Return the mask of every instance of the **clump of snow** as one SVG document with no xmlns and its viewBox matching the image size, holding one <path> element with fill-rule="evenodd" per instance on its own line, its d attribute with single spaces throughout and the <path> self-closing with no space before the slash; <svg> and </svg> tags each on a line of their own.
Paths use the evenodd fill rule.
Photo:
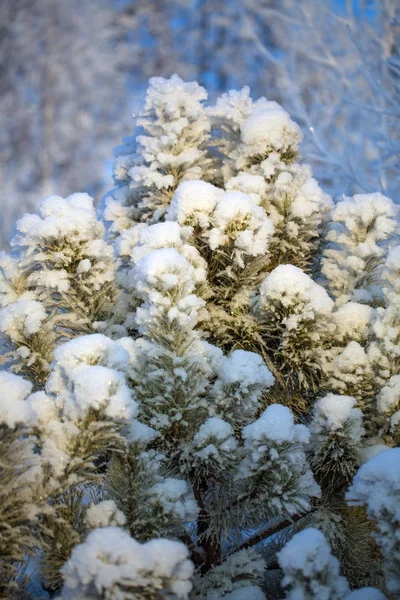
<svg viewBox="0 0 400 600">
<path fill-rule="evenodd" d="M 82 460 L 79 454 L 81 447 L 77 442 L 82 431 L 82 426 L 89 415 L 96 415 L 97 424 L 93 422 L 90 426 L 94 432 L 100 423 L 108 422 L 113 425 L 119 423 L 128 427 L 138 411 L 138 405 L 131 390 L 127 385 L 125 373 L 105 365 L 114 365 L 118 368 L 126 369 L 130 354 L 110 338 L 96 334 L 73 339 L 57 348 L 52 371 L 45 385 L 45 390 L 30 395 L 28 400 L 34 422 L 40 431 L 41 439 L 41 457 L 51 468 L 52 483 L 56 484 L 65 477 L 67 468 L 77 459 Z M 74 485 L 77 481 L 76 469 L 71 469 L 69 483 Z M 117 434 L 110 429 L 110 439 Z"/>
<path fill-rule="evenodd" d="M 242 143 L 248 148 L 248 154 L 253 156 L 258 155 L 262 156 L 271 151 L 285 152 L 289 150 L 296 151 L 301 140 L 301 134 L 300 129 L 296 123 L 291 119 L 289 115 L 280 105 L 275 102 L 261 101 L 259 100 L 251 114 L 247 118 L 243 120 L 240 126 Z"/>
<path fill-rule="evenodd" d="M 259 204 L 262 197 L 266 194 L 268 187 L 264 177 L 245 172 L 240 172 L 237 176 L 233 177 L 227 181 L 225 187 L 228 192 L 237 191 L 250 195 L 255 203 Z"/>
<path fill-rule="evenodd" d="M 314 319 L 321 316 L 326 316 L 330 314 L 334 304 L 324 288 L 317 284 L 305 273 L 299 268 L 293 265 L 278 265 L 266 278 L 260 287 L 260 302 L 262 307 L 265 308 L 272 303 L 277 303 L 287 309 L 297 308 L 296 312 L 300 313 L 301 319 Z M 295 320 L 287 324 L 291 328 L 296 326 L 297 321 Z"/>
<path fill-rule="evenodd" d="M 183 285 L 185 286 L 182 294 L 187 295 L 192 293 L 194 289 L 194 285 L 193 268 L 187 260 L 174 248 L 161 248 L 163 249 L 154 250 L 142 258 L 136 265 L 133 272 L 133 281 L 136 291 L 145 297 L 154 288 L 167 292 L 173 288 Z"/>
<path fill-rule="evenodd" d="M 386 268 L 390 270 L 392 272 L 397 272 L 398 274 L 400 267 L 400 245 L 390 247 L 385 261 L 385 264 Z"/>
<path fill-rule="evenodd" d="M 129 432 L 129 438 L 132 443 L 136 442 L 145 446 L 153 440 L 157 436 L 157 432 L 152 428 L 136 419 L 133 419 L 131 425 Z"/>
<path fill-rule="evenodd" d="M 168 221 L 159 223 L 148 226 L 143 226 L 143 224 L 136 226 L 139 227 L 137 244 L 141 246 L 146 246 L 152 249 L 156 249 L 170 247 L 179 247 L 181 244 L 181 239 L 183 228 L 175 221 Z"/>
<path fill-rule="evenodd" d="M 242 426 L 247 421 L 254 418 L 263 392 L 274 384 L 274 377 L 259 354 L 241 350 L 235 350 L 228 356 L 223 356 L 221 352 L 215 352 L 215 347 L 209 345 L 205 346 L 203 341 L 203 347 L 213 350 L 212 357 L 208 351 L 208 358 L 217 378 L 213 386 L 212 391 L 216 404 L 225 418 L 232 423 L 236 422 Z"/>
<path fill-rule="evenodd" d="M 400 494 L 400 448 L 394 448 L 378 454 L 360 467 L 346 496 L 347 501 L 349 505 L 360 505 L 365 506 L 368 517 L 377 524 L 377 530 L 375 536 L 385 559 L 385 566 L 388 591 L 395 594 L 400 592 L 400 552 L 398 544 L 398 535 L 400 524 L 399 500 Z"/>
<path fill-rule="evenodd" d="M 338 356 L 335 361 L 336 365 L 340 371 L 347 372 L 355 371 L 358 368 L 368 365 L 369 359 L 367 354 L 364 348 L 359 343 L 355 341 L 351 341 Z"/>
<path fill-rule="evenodd" d="M 243 437 L 247 443 L 260 442 L 265 438 L 282 445 L 284 442 L 296 443 L 294 442 L 305 443 L 309 442 L 309 431 L 304 425 L 294 424 L 294 420 L 293 415 L 289 408 L 279 404 L 273 404 L 266 409 L 258 419 L 243 429 Z"/>
<path fill-rule="evenodd" d="M 115 527 L 97 528 L 90 533 L 84 542 L 74 547 L 70 559 L 66 562 L 61 571 L 64 579 L 64 586 L 61 593 L 62 600 L 84 600 L 92 595 L 94 589 L 99 597 L 112 598 L 121 598 L 128 593 L 133 596 L 141 591 L 156 595 L 161 589 L 178 600 L 187 600 L 192 587 L 190 580 L 193 573 L 193 565 L 188 559 L 188 550 L 182 543 L 163 539 L 154 539 L 142 545 L 130 536 L 127 531 Z"/>
<path fill-rule="evenodd" d="M 330 243 L 323 253 L 322 272 L 328 282 L 331 293 L 336 297 L 339 304 L 343 304 L 350 299 L 369 304 L 381 299 L 382 293 L 381 287 L 376 285 L 372 276 L 370 285 L 365 283 L 365 272 L 374 272 L 384 255 L 389 239 L 398 227 L 397 212 L 397 207 L 390 199 L 379 193 L 372 194 L 359 194 L 351 198 L 347 198 L 337 203 L 332 213 L 332 221 L 326 238 Z"/>
<path fill-rule="evenodd" d="M 29 425 L 32 421 L 32 416 L 29 403 L 25 401 L 32 389 L 32 384 L 21 377 L 10 373 L 0 371 L 0 424 L 5 424 L 8 428 L 13 429 L 18 424 Z"/>
<path fill-rule="evenodd" d="M 363 414 L 361 410 L 356 407 L 356 401 L 353 397 L 337 395 L 330 393 L 315 402 L 313 418 L 310 427 L 313 445 L 323 443 L 327 435 L 339 433 L 343 435 L 355 445 L 359 444 L 364 432 L 362 425 Z"/>
<path fill-rule="evenodd" d="M 365 395 L 365 387 L 369 382 L 373 380 L 373 368 L 372 357 L 361 344 L 354 340 L 350 341 L 342 350 L 339 346 L 333 351 L 330 364 L 325 365 L 326 375 L 330 374 L 329 383 L 335 390 L 344 394 L 349 391 L 356 396 L 358 400 L 362 402 Z"/>
<path fill-rule="evenodd" d="M 316 497 L 320 495 L 320 490 L 314 479 L 306 458 L 304 446 L 309 440 L 309 430 L 303 425 L 294 423 L 294 418 L 289 408 L 278 404 L 273 404 L 266 409 L 258 419 L 243 429 L 245 455 L 239 467 L 237 479 L 246 481 L 246 489 L 254 485 L 258 495 L 266 494 L 264 502 L 269 504 L 271 508 L 281 514 L 294 514 L 300 510 L 307 510 L 310 505 L 310 497 Z M 289 490 L 287 484 L 288 479 L 293 483 Z M 265 484 L 266 489 L 262 490 Z"/>
<path fill-rule="evenodd" d="M 153 250 L 138 261 L 131 273 L 131 282 L 138 297 L 145 302 L 136 310 L 136 323 L 144 334 L 155 318 L 161 318 L 161 314 L 166 316 L 169 322 L 174 322 L 183 327 L 194 327 L 198 319 L 198 314 L 205 304 L 204 300 L 194 294 L 197 279 L 196 270 L 191 263 L 174 248 L 164 248 Z"/>
<path fill-rule="evenodd" d="M 57 396 L 58 405 L 62 407 L 64 415 L 71 420 L 82 418 L 91 409 L 104 411 L 104 415 L 111 419 L 123 420 L 129 422 L 137 413 L 137 404 L 132 397 L 132 392 L 127 385 L 125 375 L 123 371 L 127 368 L 130 357 L 128 351 L 116 342 L 101 334 L 93 334 L 76 338 L 58 347 L 54 353 L 55 361 L 55 366 L 46 384 L 46 391 Z"/>
<path fill-rule="evenodd" d="M 235 256 L 239 266 L 244 267 L 242 255 L 256 256 L 267 253 L 269 241 L 274 231 L 273 223 L 267 216 L 263 208 L 259 206 L 252 196 L 239 192 L 227 192 L 218 199 L 211 221 L 212 228 L 207 234 L 209 245 L 212 250 L 233 242 L 236 249 Z"/>
<path fill-rule="evenodd" d="M 395 428 L 400 422 L 400 375 L 393 375 L 388 381 L 384 387 L 379 392 L 377 400 L 377 407 L 380 412 L 390 414 L 390 423 L 392 428 Z"/>
<path fill-rule="evenodd" d="M 370 252 L 370 247 L 385 239 L 395 231 L 396 225 L 397 208 L 391 199 L 379 193 L 372 193 L 368 194 L 356 194 L 351 198 L 347 198 L 337 203 L 333 213 L 333 221 L 340 223 L 351 233 L 359 233 L 360 225 L 363 226 L 364 239 L 361 243 L 360 247 L 366 257 Z M 340 234 L 335 236 L 332 230 L 330 237 L 330 241 L 342 241 Z"/>
<path fill-rule="evenodd" d="M 165 477 L 154 485 L 149 490 L 150 496 L 150 504 L 153 505 L 161 504 L 164 513 L 175 519 L 185 523 L 195 521 L 198 516 L 199 509 L 188 485 L 185 480 L 169 477 Z"/>
<path fill-rule="evenodd" d="M 217 441 L 223 441 L 229 438 L 234 435 L 234 431 L 232 426 L 228 423 L 222 419 L 218 417 L 211 417 L 206 422 L 201 425 L 199 431 L 195 435 L 194 441 L 196 445 L 201 446 L 210 439 L 214 439 Z"/>
<path fill-rule="evenodd" d="M 15 342 L 21 337 L 29 337 L 34 334 L 38 333 L 47 317 L 46 311 L 42 303 L 35 300 L 26 299 L 22 298 L 14 303 L 8 305 L 0 310 L 0 330 L 8 336 Z"/>
<path fill-rule="evenodd" d="M 91 530 L 99 527 L 118 526 L 124 526 L 127 520 L 125 515 L 118 508 L 113 500 L 104 500 L 96 504 L 92 503 L 86 511 L 84 519 L 86 526 Z"/>
<path fill-rule="evenodd" d="M 237 449 L 237 442 L 234 435 L 234 429 L 229 423 L 218 417 L 211 417 L 204 422 L 200 427 L 193 440 L 193 445 L 195 449 L 195 457 L 201 461 L 213 460 L 222 463 Z"/>
<path fill-rule="evenodd" d="M 144 223 L 139 223 L 129 227 L 122 228 L 118 237 L 115 241 L 114 245 L 116 250 L 116 255 L 123 257 L 130 257 L 132 251 L 138 243 L 139 238 L 139 234 L 142 229 L 148 226 Z M 110 207 L 108 205 L 105 213 L 107 213 Z"/>
<path fill-rule="evenodd" d="M 213 251 L 222 246 L 233 244 L 235 251 L 235 258 L 238 265 L 243 268 L 243 255 L 256 256 L 267 253 L 269 241 L 274 231 L 273 223 L 268 217 L 263 208 L 259 206 L 260 198 L 257 194 L 246 194 L 241 191 L 230 191 L 226 192 L 206 182 L 198 181 L 186 181 L 181 184 L 176 191 L 167 214 L 167 218 L 177 221 L 183 225 L 188 225 L 206 230 L 204 237 Z"/>
<path fill-rule="evenodd" d="M 252 386 L 261 386 L 265 388 L 271 387 L 274 383 L 274 378 L 272 374 L 265 364 L 262 358 L 259 354 L 242 350 L 235 350 L 228 356 L 222 358 L 218 365 L 217 370 L 218 376 L 225 385 L 239 385 L 243 392 L 248 392 Z"/>
<path fill-rule="evenodd" d="M 89 365 L 101 365 L 105 367 L 120 369 L 124 368 L 129 360 L 129 354 L 121 344 L 102 334 L 91 334 L 77 337 L 61 345 L 55 350 L 54 357 L 57 362 L 65 368 L 74 368 L 82 363 Z"/>
<path fill-rule="evenodd" d="M 341 339 L 348 338 L 358 342 L 364 340 L 367 336 L 369 332 L 369 327 L 372 322 L 374 314 L 374 309 L 367 305 L 354 302 L 347 302 L 332 313 L 332 319 L 335 324 L 336 328 L 335 334 Z"/>
<path fill-rule="evenodd" d="M 339 562 L 332 554 L 329 546 L 324 536 L 318 529 L 308 528 L 293 536 L 278 554 L 278 561 L 284 573 L 282 584 L 288 590 L 286 600 L 342 600 L 349 591 L 347 580 L 340 576 Z"/>
<path fill-rule="evenodd" d="M 58 402 L 63 404 L 64 414 L 71 420 L 84 417 L 91 409 L 98 410 L 103 410 L 105 415 L 109 418 L 128 422 L 137 415 L 138 409 L 137 403 L 132 399 L 132 391 L 128 388 L 124 374 L 115 370 L 99 365 L 90 365 L 80 364 L 68 371 L 69 390 L 61 384 L 57 371 L 50 376 L 45 389 L 51 393 L 57 394 Z"/>
<path fill-rule="evenodd" d="M 253 107 L 253 102 L 250 96 L 250 89 L 248 86 L 244 86 L 241 90 L 231 90 L 225 93 L 217 99 L 215 106 L 207 107 L 207 112 L 214 118 L 223 120 L 223 122 L 228 122 L 233 130 L 236 131 L 240 130 L 240 125 L 244 119 L 250 115 Z"/>
<path fill-rule="evenodd" d="M 194 246 L 187 242 L 193 231 L 191 227 L 182 227 L 175 221 L 166 221 L 148 226 L 141 224 L 136 226 L 139 230 L 137 236 L 136 244 L 131 250 L 130 254 L 134 264 L 138 263 L 142 258 L 154 250 L 169 248 L 175 248 L 194 268 L 193 274 L 196 283 L 203 282 L 207 279 L 206 274 L 207 264 Z"/>
<path fill-rule="evenodd" d="M 316 180 L 312 177 L 307 177 L 296 190 L 296 192 L 290 206 L 290 216 L 294 219 L 300 221 L 306 221 L 312 217 L 319 213 L 320 219 L 322 216 L 322 208 L 326 202 L 329 202 Z M 296 182 L 296 177 L 291 177 L 291 181 L 287 183 L 289 190 Z M 282 189 L 283 185 L 280 185 L 279 176 L 277 182 L 277 188 Z"/>
<path fill-rule="evenodd" d="M 182 225 L 198 226 L 203 229 L 208 228 L 210 221 L 210 216 L 213 212 L 219 198 L 223 194 L 222 190 L 204 181 L 184 181 L 178 187 L 172 199 L 168 210 L 166 214 L 166 218 L 172 221 L 177 221 Z"/>
<path fill-rule="evenodd" d="M 17 229 L 19 233 L 24 235 L 24 244 L 31 244 L 33 248 L 35 243 L 44 238 L 67 238 L 71 242 L 76 242 L 93 238 L 94 233 L 103 228 L 102 224 L 97 221 L 92 197 L 85 193 L 75 193 L 65 199 L 59 196 L 51 196 L 43 200 L 40 205 L 40 215 L 27 214 L 17 222 Z"/>
</svg>

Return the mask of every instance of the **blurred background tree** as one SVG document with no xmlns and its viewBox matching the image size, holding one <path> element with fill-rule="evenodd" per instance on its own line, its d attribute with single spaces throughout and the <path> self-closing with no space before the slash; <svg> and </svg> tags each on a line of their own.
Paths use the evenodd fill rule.
<svg viewBox="0 0 400 600">
<path fill-rule="evenodd" d="M 0 5 L 0 200 L 1 211 L 0 242 L 4 247 L 10 236 L 12 223 L 27 210 L 35 210 L 43 196 L 57 192 L 66 195 L 74 191 L 87 191 L 99 198 L 112 186 L 111 173 L 112 150 L 132 128 L 132 111 L 143 95 L 149 77 L 156 75 L 167 77 L 176 72 L 184 79 L 198 81 L 216 95 L 228 89 L 250 85 L 254 97 L 264 95 L 281 103 L 299 123 L 304 133 L 303 154 L 328 192 L 337 197 L 342 193 L 379 190 L 398 200 L 400 133 L 400 10 L 397 0 L 212 0 L 1 0 Z"/>
</svg>

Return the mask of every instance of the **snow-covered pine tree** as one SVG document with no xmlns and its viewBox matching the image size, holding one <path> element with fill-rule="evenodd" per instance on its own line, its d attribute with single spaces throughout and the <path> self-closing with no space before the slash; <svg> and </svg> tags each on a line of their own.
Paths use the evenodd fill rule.
<svg viewBox="0 0 400 600">
<path fill-rule="evenodd" d="M 11 243 L 13 250 L 12 255 L 0 254 L 0 287 L 1 305 L 0 330 L 6 343 L 7 357 L 14 369 L 33 381 L 38 386 L 43 385 L 47 378 L 54 348 L 60 342 L 82 334 L 94 331 L 93 324 L 107 314 L 115 295 L 115 275 L 116 265 L 112 247 L 104 239 L 104 226 L 96 217 L 93 201 L 87 194 L 73 194 L 66 199 L 56 196 L 47 197 L 41 204 L 39 215 L 27 214 L 17 222 L 17 233 Z"/>
<path fill-rule="evenodd" d="M 399 291 L 398 210 L 391 200 L 378 194 L 345 198 L 334 207 L 299 156 L 300 130 L 280 106 L 263 98 L 253 102 L 248 89 L 223 95 L 213 107 L 204 107 L 205 89 L 174 76 L 169 80 L 152 78 L 136 133 L 118 153 L 115 176 L 118 186 L 106 203 L 104 222 L 97 220 L 90 197 L 81 194 L 44 200 L 39 216 L 27 215 L 18 224 L 12 255 L 2 257 L 0 328 L 8 348 L 9 367 L 30 379 L 33 385 L 17 377 L 18 385 L 1 380 L 1 391 L 9 405 L 23 403 L 22 417 L 5 416 L 3 422 L 21 456 L 20 477 L 5 446 L 6 499 L 16 490 L 15 524 L 27 538 L 27 553 L 12 555 L 7 584 L 30 595 L 23 568 L 32 549 L 44 588 L 64 599 L 240 600 L 282 597 L 280 564 L 288 598 L 351 598 L 364 592 L 377 599 L 386 582 L 372 530 L 378 524 L 377 542 L 386 561 L 388 591 L 395 591 L 397 516 L 370 502 L 362 474 L 369 473 L 368 486 L 386 480 L 391 510 L 399 493 L 400 474 L 392 453 L 381 453 L 399 441 Z M 27 518 L 23 476 L 35 468 L 37 492 Z M 0 513 L 0 529 L 11 528 L 7 513 Z"/>
</svg>

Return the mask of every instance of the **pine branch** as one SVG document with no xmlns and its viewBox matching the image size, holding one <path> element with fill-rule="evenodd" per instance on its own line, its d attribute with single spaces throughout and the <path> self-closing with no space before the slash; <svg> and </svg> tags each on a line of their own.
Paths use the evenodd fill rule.
<svg viewBox="0 0 400 600">
<path fill-rule="evenodd" d="M 209 516 L 204 503 L 204 497 L 207 492 L 207 482 L 204 478 L 200 480 L 196 481 L 193 487 L 195 498 L 200 508 L 197 526 L 197 530 L 201 545 L 204 550 L 204 560 L 201 565 L 201 572 L 205 573 L 218 564 L 220 564 L 221 558 L 221 547 L 219 535 L 208 536 L 207 531 L 209 527 Z"/>
<path fill-rule="evenodd" d="M 266 539 L 278 533 L 287 527 L 297 522 L 303 518 L 309 515 L 311 513 L 306 511 L 306 512 L 295 514 L 291 519 L 287 519 L 279 523 L 278 525 L 270 527 L 270 526 L 265 528 L 253 535 L 248 538 L 243 542 L 237 546 L 224 557 L 218 564 L 220 564 L 230 556 L 242 550 L 250 548 L 256 545 Z"/>
</svg>

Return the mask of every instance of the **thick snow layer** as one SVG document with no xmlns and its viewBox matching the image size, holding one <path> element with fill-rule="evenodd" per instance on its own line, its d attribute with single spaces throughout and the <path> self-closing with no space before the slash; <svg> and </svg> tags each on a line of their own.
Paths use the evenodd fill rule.
<svg viewBox="0 0 400 600">
<path fill-rule="evenodd" d="M 17 222 L 17 231 L 24 235 L 25 240 L 28 245 L 38 240 L 51 238 L 56 239 L 62 238 L 67 239 L 71 242 L 78 242 L 82 240 L 89 240 L 104 232 L 104 226 L 97 220 L 93 200 L 87 193 L 75 193 L 64 199 L 59 196 L 50 196 L 41 202 L 39 211 L 40 215 L 27 214 Z"/>
<path fill-rule="evenodd" d="M 271 387 L 274 382 L 274 378 L 272 374 L 265 364 L 262 358 L 259 354 L 242 350 L 234 350 L 229 357 L 222 357 L 217 367 L 217 373 L 220 380 L 226 385 L 239 385 L 246 393 L 253 386 L 261 386 L 267 388 Z"/>
<path fill-rule="evenodd" d="M 354 442 L 359 442 L 364 432 L 362 425 L 363 412 L 356 407 L 356 401 L 353 397 L 337 395 L 329 392 L 325 397 L 321 398 L 315 403 L 313 420 L 311 426 L 313 435 L 333 433 L 346 428 L 346 436 L 351 438 Z"/>
<path fill-rule="evenodd" d="M 362 345 L 355 341 L 351 341 L 335 359 L 335 364 L 340 373 L 357 373 L 357 369 L 368 367 L 370 359 Z"/>
<path fill-rule="evenodd" d="M 144 246 L 148 246 L 153 249 L 156 249 L 168 247 L 179 247 L 181 244 L 181 237 L 182 227 L 175 221 L 169 221 L 165 222 L 157 223 L 147 227 L 141 227 L 138 233 L 138 244 Z"/>
<path fill-rule="evenodd" d="M 338 563 L 336 559 L 332 557 L 330 548 L 324 535 L 318 530 L 314 528 L 308 528 L 293 536 L 290 540 L 279 553 L 279 564 L 284 571 L 289 570 L 298 570 L 303 572 L 306 577 L 312 577 L 317 572 L 321 572 L 331 563 L 338 568 Z"/>
<path fill-rule="evenodd" d="M 47 317 L 46 311 L 43 305 L 38 301 L 26 299 L 21 299 L 16 302 L 9 305 L 0 310 L 0 330 L 10 337 L 13 340 L 20 337 L 20 335 L 28 337 L 38 332 Z"/>
<path fill-rule="evenodd" d="M 330 314 L 334 304 L 324 288 L 316 283 L 305 273 L 299 268 L 293 265 L 279 265 L 269 274 L 260 287 L 261 305 L 265 306 L 272 302 L 278 302 L 284 307 L 289 309 L 300 304 L 302 305 L 302 312 L 314 317 L 321 316 L 325 316 Z"/>
<path fill-rule="evenodd" d="M 338 202 L 333 212 L 333 221 L 342 223 L 350 233 L 362 232 L 360 226 L 364 226 L 365 238 L 361 246 L 361 253 L 365 256 L 371 253 L 371 246 L 373 246 L 378 242 L 385 239 L 395 231 L 396 227 L 396 222 L 397 208 L 393 201 L 379 193 L 373 193 L 369 194 L 357 194 L 350 198 L 346 198 L 342 201 Z M 331 241 L 339 243 L 346 240 L 346 235 L 342 236 L 340 232 L 336 236 L 333 229 L 330 236 Z"/>
<path fill-rule="evenodd" d="M 18 423 L 29 425 L 32 419 L 30 404 L 24 401 L 32 390 L 32 384 L 21 377 L 10 373 L 0 371 L 0 423 L 4 424 L 11 429 L 15 427 Z"/>
<path fill-rule="evenodd" d="M 218 188 L 209 183 L 200 181 L 185 181 L 180 184 L 175 192 L 166 215 L 166 218 L 184 225 L 199 226 L 202 228 L 208 228 L 210 221 L 210 216 L 213 212 L 219 198 L 224 192 Z"/>
<path fill-rule="evenodd" d="M 103 409 L 106 416 L 113 419 L 129 422 L 138 413 L 138 405 L 132 398 L 132 392 L 127 386 L 124 374 L 100 365 L 89 365 L 81 364 L 70 370 L 68 376 L 73 388 L 73 394 L 64 394 L 62 389 L 57 390 L 51 377 L 46 389 L 58 393 L 60 399 L 64 399 L 64 413 L 70 418 L 81 418 L 91 409 L 98 410 Z"/>
<path fill-rule="evenodd" d="M 398 598 L 400 591 L 400 580 L 398 567 L 400 563 L 399 540 L 400 510 L 399 500 L 400 494 L 400 447 L 381 452 L 362 465 L 354 477 L 353 482 L 346 495 L 348 505 L 364 505 L 369 519 L 375 522 L 377 526 L 375 536 L 385 559 L 386 578 L 388 591 Z"/>
<path fill-rule="evenodd" d="M 284 573 L 283 586 L 289 588 L 286 600 L 341 600 L 349 590 L 348 584 L 345 578 L 340 576 L 339 562 L 332 554 L 329 546 L 324 536 L 318 529 L 308 528 L 293 536 L 278 554 L 279 563 Z"/>
<path fill-rule="evenodd" d="M 195 289 L 193 268 L 187 260 L 174 248 L 161 248 L 163 249 L 154 250 L 142 258 L 136 265 L 133 271 L 133 280 L 137 287 L 138 292 L 149 291 L 155 286 L 166 292 L 184 282 L 185 284 L 185 294 L 190 294 Z"/>
<path fill-rule="evenodd" d="M 147 589 L 155 591 L 166 587 L 178 600 L 186 600 L 192 587 L 190 580 L 193 573 L 192 563 L 188 559 L 188 550 L 182 543 L 163 539 L 154 539 L 142 545 L 131 537 L 127 531 L 115 527 L 97 528 L 90 533 L 84 542 L 73 549 L 71 556 L 62 569 L 64 584 L 61 597 L 65 600 L 84 600 L 94 587 L 99 596 L 122 598 L 122 589 Z"/>
<path fill-rule="evenodd" d="M 208 242 L 212 251 L 233 241 L 234 245 L 237 249 L 236 258 L 240 266 L 244 266 L 240 258 L 242 254 L 256 256 L 267 253 L 269 242 L 274 232 L 274 227 L 272 222 L 267 216 L 263 208 L 259 206 L 252 196 L 241 192 L 225 192 L 219 199 L 211 220 L 212 228 L 208 234 Z"/>
<path fill-rule="evenodd" d="M 292 120 L 287 112 L 278 103 L 264 101 L 262 106 L 253 110 L 249 117 L 242 122 L 240 127 L 242 142 L 247 146 L 252 148 L 254 153 L 263 155 L 267 151 L 285 151 L 291 148 L 296 150 L 301 140 L 301 134 L 300 129 L 296 123 Z"/>
<path fill-rule="evenodd" d="M 229 122 L 234 131 L 238 131 L 243 120 L 251 114 L 253 102 L 250 96 L 250 89 L 248 86 L 244 86 L 241 90 L 231 90 L 219 97 L 215 105 L 207 108 L 207 113 L 216 118 L 219 118 L 225 122 Z"/>
<path fill-rule="evenodd" d="M 218 417 L 211 417 L 206 422 L 201 425 L 199 430 L 196 434 L 194 438 L 194 443 L 198 446 L 202 446 L 211 439 L 214 439 L 216 441 L 223 441 L 230 437 L 234 435 L 234 431 L 232 426 L 228 423 L 222 419 Z"/>
<path fill-rule="evenodd" d="M 386 511 L 400 520 L 400 507 L 398 501 L 398 495 L 400 492 L 400 448 L 392 448 L 392 449 L 382 452 L 375 456 L 369 461 L 360 467 L 347 494 L 347 499 L 350 504 L 356 503 L 365 503 L 371 516 L 378 517 Z"/>
<path fill-rule="evenodd" d="M 56 349 L 54 355 L 55 360 L 65 368 L 73 368 L 82 363 L 92 365 L 99 364 L 106 367 L 123 369 L 127 364 L 129 360 L 129 354 L 123 346 L 104 335 L 100 334 L 91 334 L 78 337 L 63 344 Z"/>
<path fill-rule="evenodd" d="M 348 302 L 337 309 L 332 315 L 332 319 L 336 325 L 337 331 L 343 338 L 346 337 L 351 338 L 357 341 L 363 340 L 368 334 L 370 325 L 374 315 L 374 309 L 367 305 L 361 304 L 354 302 Z"/>
<path fill-rule="evenodd" d="M 378 395 L 377 403 L 377 407 L 379 411 L 385 413 L 394 412 L 400 409 L 400 375 L 395 375 L 390 378 L 386 384 L 380 391 Z"/>
<path fill-rule="evenodd" d="M 243 436 L 246 441 L 252 442 L 256 441 L 261 442 L 265 437 L 280 444 L 288 442 L 293 443 L 298 442 L 303 443 L 307 443 L 309 439 L 309 431 L 304 425 L 294 424 L 294 420 L 293 415 L 289 408 L 279 404 L 273 404 L 267 408 L 257 420 L 243 429 Z"/>
<path fill-rule="evenodd" d="M 150 504 L 154 505 L 161 504 L 163 508 L 164 513 L 174 518 L 183 522 L 192 522 L 196 520 L 198 515 L 199 509 L 188 485 L 185 480 L 170 477 L 166 477 L 148 489 L 150 494 L 154 496 L 150 500 Z"/>
<path fill-rule="evenodd" d="M 121 526 L 125 525 L 127 520 L 125 515 L 117 507 L 113 500 L 104 500 L 96 504 L 92 503 L 86 511 L 84 519 L 87 526 L 90 530 L 100 527 L 117 526 Z"/>
<path fill-rule="evenodd" d="M 266 194 L 268 187 L 264 177 L 245 172 L 240 172 L 237 176 L 233 177 L 226 182 L 226 190 L 230 192 L 235 191 L 239 191 L 251 195 L 254 201 L 259 203 L 262 197 Z"/>
</svg>

